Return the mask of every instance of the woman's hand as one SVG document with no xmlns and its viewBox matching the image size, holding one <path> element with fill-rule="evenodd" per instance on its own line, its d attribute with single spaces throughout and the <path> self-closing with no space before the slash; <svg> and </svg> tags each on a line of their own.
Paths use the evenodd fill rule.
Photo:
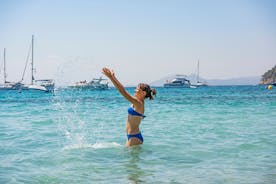
<svg viewBox="0 0 276 184">
<path fill-rule="evenodd" d="M 102 73 L 108 77 L 109 78 L 113 78 L 115 75 L 114 71 L 109 69 L 105 67 L 102 69 Z"/>
</svg>

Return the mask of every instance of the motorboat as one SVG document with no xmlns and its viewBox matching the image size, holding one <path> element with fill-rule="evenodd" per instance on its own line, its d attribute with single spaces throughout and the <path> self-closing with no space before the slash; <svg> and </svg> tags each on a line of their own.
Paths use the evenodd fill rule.
<svg viewBox="0 0 276 184">
<path fill-rule="evenodd" d="M 103 79 L 102 77 L 98 78 L 95 78 L 90 81 L 86 81 L 86 80 L 77 82 L 73 85 L 68 87 L 74 88 L 87 89 L 108 89 L 108 82 L 103 83 L 102 81 L 107 81 L 107 79 Z"/>
<path fill-rule="evenodd" d="M 170 81 L 167 81 L 166 84 L 165 82 L 163 86 L 166 88 L 190 88 L 191 84 L 190 80 L 187 79 L 185 75 L 176 75 L 176 77 Z"/>
</svg>

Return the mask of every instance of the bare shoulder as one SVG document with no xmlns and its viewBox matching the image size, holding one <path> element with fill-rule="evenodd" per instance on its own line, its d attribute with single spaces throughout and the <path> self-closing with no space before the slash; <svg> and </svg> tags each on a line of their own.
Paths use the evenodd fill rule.
<svg viewBox="0 0 276 184">
<path fill-rule="evenodd" d="M 144 102 L 136 99 L 135 98 L 136 102 L 137 103 L 133 103 L 134 108 L 139 111 L 144 111 Z"/>
</svg>

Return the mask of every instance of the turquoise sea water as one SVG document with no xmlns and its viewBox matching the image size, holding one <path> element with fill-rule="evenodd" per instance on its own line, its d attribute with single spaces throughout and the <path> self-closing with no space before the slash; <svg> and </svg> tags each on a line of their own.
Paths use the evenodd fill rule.
<svg viewBox="0 0 276 184">
<path fill-rule="evenodd" d="M 129 103 L 114 89 L 103 91 L 84 91 L 64 89 L 60 89 L 53 94 L 37 92 L 30 92 L 0 91 L 0 183 L 145 183 L 270 183 L 276 183 L 276 90 L 267 90 L 262 86 L 229 86 L 225 87 L 211 87 L 192 89 L 169 89 L 157 88 L 159 94 L 155 100 L 146 102 L 146 118 L 142 121 L 141 128 L 145 143 L 141 146 L 130 148 L 124 146 L 126 138 L 125 125 Z M 128 92 L 133 93 L 134 88 L 127 88 Z"/>
</svg>

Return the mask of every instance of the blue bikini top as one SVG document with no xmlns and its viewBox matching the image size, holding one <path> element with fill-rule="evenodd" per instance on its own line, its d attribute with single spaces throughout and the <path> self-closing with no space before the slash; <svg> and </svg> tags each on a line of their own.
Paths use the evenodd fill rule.
<svg viewBox="0 0 276 184">
<path fill-rule="evenodd" d="M 135 116 L 139 116 L 143 118 L 147 117 L 146 116 L 142 114 L 139 113 L 132 108 L 134 107 L 129 107 L 128 110 L 128 114 L 131 115 Z"/>
</svg>

